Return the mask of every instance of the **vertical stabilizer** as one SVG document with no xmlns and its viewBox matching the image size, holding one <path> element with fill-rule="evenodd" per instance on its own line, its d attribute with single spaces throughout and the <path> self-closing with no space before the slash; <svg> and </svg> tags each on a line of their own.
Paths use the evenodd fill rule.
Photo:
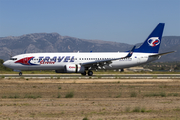
<svg viewBox="0 0 180 120">
<path fill-rule="evenodd" d="M 161 40 L 162 36 L 165 23 L 159 23 L 156 27 L 148 37 L 142 45 L 138 48 L 134 50 L 134 52 L 138 52 L 149 53 L 157 53 L 159 52 L 159 48 L 161 43 Z"/>
</svg>

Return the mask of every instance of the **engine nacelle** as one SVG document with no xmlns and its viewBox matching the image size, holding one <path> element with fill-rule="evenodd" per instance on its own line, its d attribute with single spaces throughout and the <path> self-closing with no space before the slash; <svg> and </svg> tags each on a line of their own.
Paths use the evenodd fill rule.
<svg viewBox="0 0 180 120">
<path fill-rule="evenodd" d="M 56 73 L 67 73 L 63 70 L 65 69 L 61 69 L 59 70 L 55 70 Z"/>
<path fill-rule="evenodd" d="M 85 70 L 84 66 L 74 64 L 70 64 L 65 66 L 65 71 L 68 73 L 83 73 Z"/>
<path fill-rule="evenodd" d="M 56 73 L 83 73 L 85 70 L 84 66 L 73 64 L 69 64 L 67 65 L 66 66 L 65 64 L 64 69 L 59 70 L 55 70 Z"/>
</svg>

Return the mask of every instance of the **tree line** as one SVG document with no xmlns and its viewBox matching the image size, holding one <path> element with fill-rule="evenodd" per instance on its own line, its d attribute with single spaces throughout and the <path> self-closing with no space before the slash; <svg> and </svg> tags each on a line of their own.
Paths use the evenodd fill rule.
<svg viewBox="0 0 180 120">
<path fill-rule="evenodd" d="M 12 69 L 8 68 L 4 66 L 3 67 L 4 60 L 0 59 L 0 71 L 12 71 Z"/>
<path fill-rule="evenodd" d="M 173 62 L 154 62 L 143 65 L 141 66 L 147 69 L 150 69 L 154 71 L 173 71 L 180 70 L 180 61 L 177 61 Z"/>
</svg>

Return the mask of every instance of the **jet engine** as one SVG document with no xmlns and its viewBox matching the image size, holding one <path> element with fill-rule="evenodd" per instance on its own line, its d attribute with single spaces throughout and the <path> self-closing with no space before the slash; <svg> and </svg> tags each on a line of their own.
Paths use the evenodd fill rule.
<svg viewBox="0 0 180 120">
<path fill-rule="evenodd" d="M 74 64 L 67 64 L 69 65 L 65 65 L 64 68 L 64 69 L 59 70 L 55 70 L 56 73 L 83 73 L 85 71 L 85 67 L 80 65 Z"/>
</svg>

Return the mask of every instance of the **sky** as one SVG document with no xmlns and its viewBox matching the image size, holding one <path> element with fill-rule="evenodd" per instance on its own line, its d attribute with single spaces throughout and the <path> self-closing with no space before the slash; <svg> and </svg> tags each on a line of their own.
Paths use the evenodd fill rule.
<svg viewBox="0 0 180 120">
<path fill-rule="evenodd" d="M 51 33 L 56 32 L 63 36 L 69 36 L 84 39 L 101 40 L 118 42 L 123 43 L 134 44 L 139 43 L 144 41 L 156 26 L 159 23 L 165 23 L 165 27 L 164 31 L 163 36 L 180 36 L 180 0 L 0 0 L 0 37 L 15 36 L 20 36 L 25 34 L 38 33 Z"/>
</svg>

